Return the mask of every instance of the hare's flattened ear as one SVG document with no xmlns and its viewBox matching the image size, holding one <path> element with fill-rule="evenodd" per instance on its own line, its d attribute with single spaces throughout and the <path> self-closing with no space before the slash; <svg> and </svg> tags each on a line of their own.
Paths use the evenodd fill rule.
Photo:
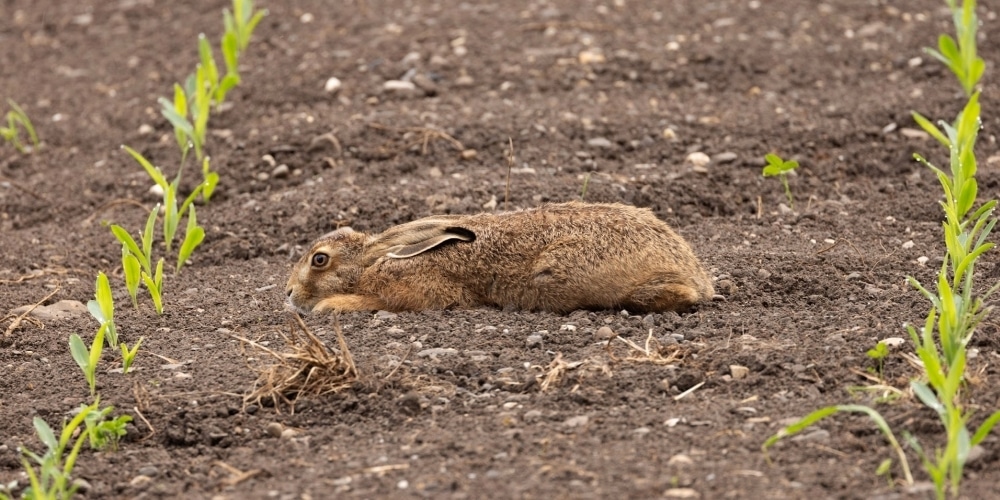
<svg viewBox="0 0 1000 500">
<path fill-rule="evenodd" d="M 418 220 L 393 227 L 378 235 L 369 236 L 365 242 L 365 246 L 361 261 L 361 265 L 365 267 L 373 265 L 378 259 L 386 257 L 388 253 L 398 254 L 399 249 L 413 245 L 424 246 L 413 251 L 406 252 L 406 256 L 413 256 L 452 240 L 467 241 L 473 241 L 476 237 L 474 232 L 461 226 L 464 216 L 436 216 Z"/>
<path fill-rule="evenodd" d="M 443 233 L 429 237 L 421 241 L 405 245 L 397 245 L 392 247 L 387 250 L 386 256 L 395 259 L 399 259 L 410 258 L 437 247 L 449 241 L 453 240 L 467 242 L 472 241 L 476 238 L 473 232 L 463 228 L 451 227 L 453 228 L 445 228 Z"/>
</svg>

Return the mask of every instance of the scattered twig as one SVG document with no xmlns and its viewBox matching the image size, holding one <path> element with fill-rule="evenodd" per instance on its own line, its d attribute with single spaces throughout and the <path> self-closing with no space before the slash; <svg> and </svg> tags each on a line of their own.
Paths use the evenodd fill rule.
<svg viewBox="0 0 1000 500">
<path fill-rule="evenodd" d="M 389 380 L 403 365 L 409 358 L 413 350 L 413 344 L 411 343 L 406 353 L 396 366 L 391 370 L 389 374 L 384 377 L 384 380 Z"/>
<path fill-rule="evenodd" d="M 132 409 L 139 418 L 147 427 L 151 431 L 144 437 L 139 441 L 145 441 L 153 437 L 157 432 L 155 428 L 148 421 L 141 412 L 137 406 Z"/>
<path fill-rule="evenodd" d="M 843 239 L 837 239 L 833 244 L 814 253 L 813 255 L 816 256 L 827 252 L 833 249 L 839 245 L 842 240 Z"/>
<path fill-rule="evenodd" d="M 261 473 L 263 469 L 254 469 L 244 472 L 224 462 L 218 460 L 213 463 L 224 469 L 232 475 L 222 482 L 227 486 L 234 486 Z"/>
<path fill-rule="evenodd" d="M 143 210 L 144 212 L 149 213 L 150 209 L 135 199 L 127 198 L 112 200 L 101 205 L 89 216 L 82 222 L 82 226 L 89 226 L 93 221 L 97 217 L 103 212 L 112 208 L 123 205 L 129 205 L 137 207 Z"/>
<path fill-rule="evenodd" d="M 433 128 L 425 127 L 405 127 L 401 128 L 388 126 L 376 123 L 367 123 L 368 126 L 379 130 L 390 131 L 405 133 L 413 133 L 420 134 L 420 139 L 414 142 L 405 145 L 404 150 L 416 145 L 421 145 L 421 154 L 425 156 L 428 154 L 430 142 L 434 139 L 439 139 L 449 143 L 452 147 L 458 151 L 463 151 L 465 148 L 461 142 L 445 132 Z"/>
<path fill-rule="evenodd" d="M 42 299 L 32 305 L 24 312 L 16 317 L 12 314 L 10 314 L 0 319 L 0 321 L 4 321 L 13 318 L 13 320 L 5 331 L 3 336 L 3 340 L 7 340 L 10 335 L 15 331 L 28 316 L 31 312 L 60 291 L 62 289 L 58 287 Z M 26 321 L 32 322 L 41 328 L 45 327 L 40 321 L 30 318 Z"/>
<path fill-rule="evenodd" d="M 673 397 L 674 401 L 678 401 L 685 397 L 694 392 L 705 384 L 707 382 L 703 381 L 695 385 L 678 395 Z"/>
</svg>

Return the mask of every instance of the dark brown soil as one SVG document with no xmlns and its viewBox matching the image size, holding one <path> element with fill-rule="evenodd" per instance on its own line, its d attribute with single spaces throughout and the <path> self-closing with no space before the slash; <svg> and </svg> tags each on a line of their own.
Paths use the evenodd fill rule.
<svg viewBox="0 0 1000 500">
<path fill-rule="evenodd" d="M 917 150 L 944 164 L 940 145 L 911 136 L 910 109 L 950 120 L 964 103 L 954 78 L 920 50 L 952 27 L 942 1 L 537 1 L 487 2 L 377 0 L 272 2 L 243 62 L 243 84 L 231 94 L 232 108 L 212 115 L 209 151 L 223 178 L 217 196 L 198 212 L 208 236 L 183 273 L 166 277 L 166 315 L 156 316 L 147 296 L 136 310 L 129 306 L 119 271 L 120 248 L 101 221 L 113 221 L 136 231 L 146 216 L 134 204 L 104 205 L 124 198 L 152 207 L 149 179 L 118 145 L 135 146 L 172 176 L 178 165 L 177 147 L 155 101 L 195 67 L 197 33 L 219 39 L 224 1 L 201 2 L 5 0 L 0 3 L 0 96 L 22 103 L 45 143 L 30 156 L 0 144 L 0 316 L 60 289 L 51 301 L 91 299 L 97 271 L 114 272 L 119 330 L 127 342 L 145 337 L 133 374 L 111 373 L 121 359 L 106 351 L 99 375 L 101 401 L 137 418 L 117 452 L 83 452 L 74 475 L 89 483 L 88 498 L 176 498 L 491 497 L 634 498 L 691 493 L 702 498 L 924 498 L 873 474 L 891 451 L 868 419 L 844 415 L 824 422 L 806 439 L 776 446 L 769 463 L 759 447 L 786 422 L 827 404 L 875 401 L 846 389 L 865 384 L 866 350 L 883 337 L 906 337 L 903 323 L 922 321 L 928 305 L 903 279 L 930 280 L 942 254 L 938 181 L 910 158 Z M 504 209 L 508 137 L 517 149 L 508 205 L 513 209 L 578 198 L 588 176 L 586 199 L 649 206 L 692 243 L 726 297 L 686 314 L 633 315 L 619 311 L 554 314 L 476 310 L 377 315 L 355 312 L 339 318 L 363 380 L 338 394 L 300 400 L 294 409 L 243 403 L 265 356 L 234 338 L 254 339 L 282 351 L 289 324 L 282 291 L 291 265 L 311 239 L 341 224 L 374 231 L 425 215 Z M 95 320 L 79 316 L 18 327 L 0 346 L 0 483 L 24 483 L 16 448 L 41 448 L 31 424 L 34 415 L 56 424 L 89 396 L 66 344 L 69 334 L 93 335 Z M 1000 184 L 994 132 L 1000 120 L 994 64 L 1000 60 L 995 7 L 983 1 L 981 54 L 991 64 L 984 81 L 980 193 L 995 198 Z M 995 317 L 982 326 L 971 346 L 973 425 L 998 407 L 998 328 Z M 877 407 L 898 431 L 910 430 L 927 446 L 942 442 L 937 418 L 911 397 Z M 969 498 L 994 498 L 1000 481 L 1000 440 L 992 436 L 967 470 L 962 492 Z M 668 366 L 625 359 L 637 353 L 616 340 L 609 353 L 594 333 L 603 325 L 639 344 L 652 337 L 677 344 L 681 358 Z M 781 184 L 760 175 L 764 154 L 774 151 L 803 163 L 793 179 L 794 211 L 784 210 Z M 562 384 L 542 391 L 535 378 L 558 357 L 567 362 L 588 361 L 567 374 Z M 886 362 L 888 380 L 902 389 L 917 373 L 900 355 L 913 350 L 908 342 Z M 433 93 L 385 91 L 383 85 L 410 72 L 434 82 Z M 976 270 L 980 283 L 993 284 L 1000 275 L 994 250 Z M 306 322 L 331 346 L 336 346 L 331 317 L 309 317 Z M 701 170 L 684 161 L 694 151 L 717 158 Z M 907 451 L 918 481 L 928 480 L 914 451 Z M 264 154 L 289 167 L 288 175 L 275 175 Z M 336 96 L 323 90 L 330 76 L 344 82 Z M 750 368 L 747 377 L 733 380 L 730 364 Z M 273 422 L 292 430 L 281 438 L 268 432 Z M 199 176 L 191 167 L 182 188 L 191 190 Z"/>
</svg>

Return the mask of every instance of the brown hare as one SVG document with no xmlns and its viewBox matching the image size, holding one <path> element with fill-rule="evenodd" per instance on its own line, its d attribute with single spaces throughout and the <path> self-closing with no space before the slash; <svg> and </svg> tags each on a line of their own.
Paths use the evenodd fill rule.
<svg viewBox="0 0 1000 500">
<path fill-rule="evenodd" d="M 686 242 L 649 210 L 624 205 L 569 202 L 498 214 L 432 216 L 390 228 L 381 234 L 367 235 L 344 227 L 322 236 L 296 264 L 286 287 L 290 304 L 303 311 L 358 310 L 416 311 L 426 309 L 467 308 L 482 306 L 563 313 L 579 309 L 624 309 L 634 312 L 680 311 L 714 296 L 712 281 Z"/>
</svg>

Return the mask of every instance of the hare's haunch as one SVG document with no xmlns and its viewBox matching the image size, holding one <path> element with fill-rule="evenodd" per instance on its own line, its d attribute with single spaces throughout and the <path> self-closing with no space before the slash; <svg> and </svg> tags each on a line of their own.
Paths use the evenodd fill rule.
<svg viewBox="0 0 1000 500">
<path fill-rule="evenodd" d="M 635 312 L 683 310 L 714 295 L 712 281 L 687 243 L 649 210 L 624 205 L 571 202 L 506 213 L 428 217 L 394 227 L 373 236 L 342 228 L 320 238 L 294 267 L 286 289 L 291 305 L 306 311 L 347 310 L 377 310 L 402 311 L 490 306 L 508 309 L 543 310 L 562 313 L 580 309 L 625 309 Z"/>
</svg>

